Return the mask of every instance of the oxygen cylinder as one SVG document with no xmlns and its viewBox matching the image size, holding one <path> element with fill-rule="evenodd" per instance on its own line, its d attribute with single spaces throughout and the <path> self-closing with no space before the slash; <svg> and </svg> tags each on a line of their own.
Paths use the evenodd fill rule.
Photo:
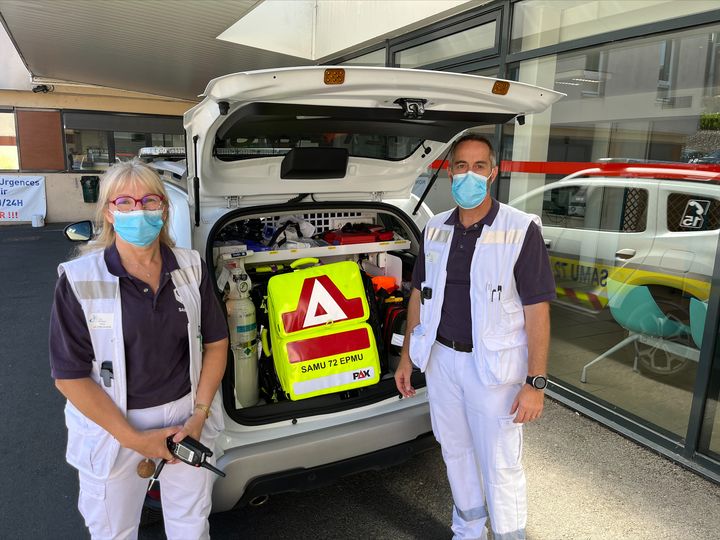
<svg viewBox="0 0 720 540">
<path fill-rule="evenodd" d="M 231 271 L 232 279 L 229 284 L 230 289 L 226 302 L 231 348 L 234 359 L 235 385 L 236 400 L 242 408 L 255 405 L 259 399 L 257 329 L 255 307 L 249 295 L 250 281 L 243 268 L 236 268 Z"/>
</svg>

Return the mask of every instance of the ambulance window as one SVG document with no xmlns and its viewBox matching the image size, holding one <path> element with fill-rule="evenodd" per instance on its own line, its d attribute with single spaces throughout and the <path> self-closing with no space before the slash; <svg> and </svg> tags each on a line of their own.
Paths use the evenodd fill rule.
<svg viewBox="0 0 720 540">
<path fill-rule="evenodd" d="M 714 198 L 699 194 L 673 193 L 668 195 L 667 206 L 667 227 L 670 232 L 687 232 L 703 230 L 720 230 L 720 202 Z"/>
<path fill-rule="evenodd" d="M 544 192 L 542 207 L 542 216 L 543 222 L 565 226 L 567 226 L 568 217 L 576 215 L 577 207 L 570 208 L 570 199 L 574 199 L 576 194 L 580 193 L 583 188 L 579 186 L 565 186 L 553 189 Z"/>
<path fill-rule="evenodd" d="M 646 190 L 633 188 L 592 185 L 578 185 L 576 186 L 564 186 L 546 191 L 544 195 L 542 215 L 543 223 L 571 229 L 584 229 L 620 232 L 640 232 L 645 230 L 647 218 L 647 207 L 648 195 Z"/>
<path fill-rule="evenodd" d="M 645 230 L 647 218 L 648 196 L 647 190 L 635 188 L 619 187 L 606 187 L 603 196 L 600 230 L 620 232 L 641 232 Z"/>
</svg>

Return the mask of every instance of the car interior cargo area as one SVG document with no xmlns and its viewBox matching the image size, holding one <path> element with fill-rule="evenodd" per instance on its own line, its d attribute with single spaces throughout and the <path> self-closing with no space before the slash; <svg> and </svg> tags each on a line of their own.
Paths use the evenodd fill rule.
<svg viewBox="0 0 720 540">
<path fill-rule="evenodd" d="M 254 425 L 345 410 L 397 396 L 394 377 L 404 337 L 407 306 L 411 288 L 412 271 L 420 241 L 420 231 L 407 214 L 385 203 L 317 203 L 235 209 L 219 221 L 210 234 L 206 255 L 228 320 L 230 347 L 223 387 L 226 412 L 238 423 Z M 415 386 L 425 385 L 421 373 L 412 375 Z"/>
</svg>

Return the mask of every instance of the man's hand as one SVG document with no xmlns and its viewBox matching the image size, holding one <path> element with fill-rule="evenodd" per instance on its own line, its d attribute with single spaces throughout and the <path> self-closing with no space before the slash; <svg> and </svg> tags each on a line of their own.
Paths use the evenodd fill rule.
<svg viewBox="0 0 720 540">
<path fill-rule="evenodd" d="M 511 407 L 510 414 L 515 414 L 517 410 L 517 413 L 513 423 L 527 423 L 538 419 L 542 413 L 544 405 L 544 391 L 536 389 L 528 384 L 524 384 L 518 393 Z"/>
<path fill-rule="evenodd" d="M 397 388 L 401 395 L 406 398 L 414 396 L 416 392 L 411 383 L 412 364 L 408 355 L 402 353 L 400 361 L 394 375 Z"/>
<path fill-rule="evenodd" d="M 394 375 L 397 389 L 402 396 L 406 398 L 414 396 L 416 392 L 411 383 L 411 376 L 413 368 L 409 353 L 409 346 L 412 334 L 412 330 L 419 324 L 420 316 L 420 290 L 413 288 L 408 303 L 407 313 L 406 330 L 399 363 Z"/>
</svg>

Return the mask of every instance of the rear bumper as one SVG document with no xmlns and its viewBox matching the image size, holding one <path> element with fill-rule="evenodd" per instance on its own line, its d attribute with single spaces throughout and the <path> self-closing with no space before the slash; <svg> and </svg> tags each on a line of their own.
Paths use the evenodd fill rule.
<svg viewBox="0 0 720 540">
<path fill-rule="evenodd" d="M 340 477 L 368 470 L 377 470 L 401 463 L 416 454 L 432 447 L 435 443 L 432 434 L 427 400 L 416 405 L 366 419 L 321 429 L 297 435 L 229 449 L 218 460 L 217 466 L 228 475 L 216 481 L 213 494 L 213 512 L 225 511 L 259 496 L 291 491 L 301 491 L 329 484 Z"/>
<path fill-rule="evenodd" d="M 329 485 L 342 477 L 365 471 L 378 470 L 402 464 L 413 456 L 430 449 L 437 445 L 435 438 L 431 432 L 423 435 L 412 441 L 360 456 L 322 466 L 306 469 L 289 470 L 254 479 L 248 484 L 244 493 L 237 505 L 241 506 L 260 496 L 288 492 L 299 492 L 318 488 Z"/>
</svg>

